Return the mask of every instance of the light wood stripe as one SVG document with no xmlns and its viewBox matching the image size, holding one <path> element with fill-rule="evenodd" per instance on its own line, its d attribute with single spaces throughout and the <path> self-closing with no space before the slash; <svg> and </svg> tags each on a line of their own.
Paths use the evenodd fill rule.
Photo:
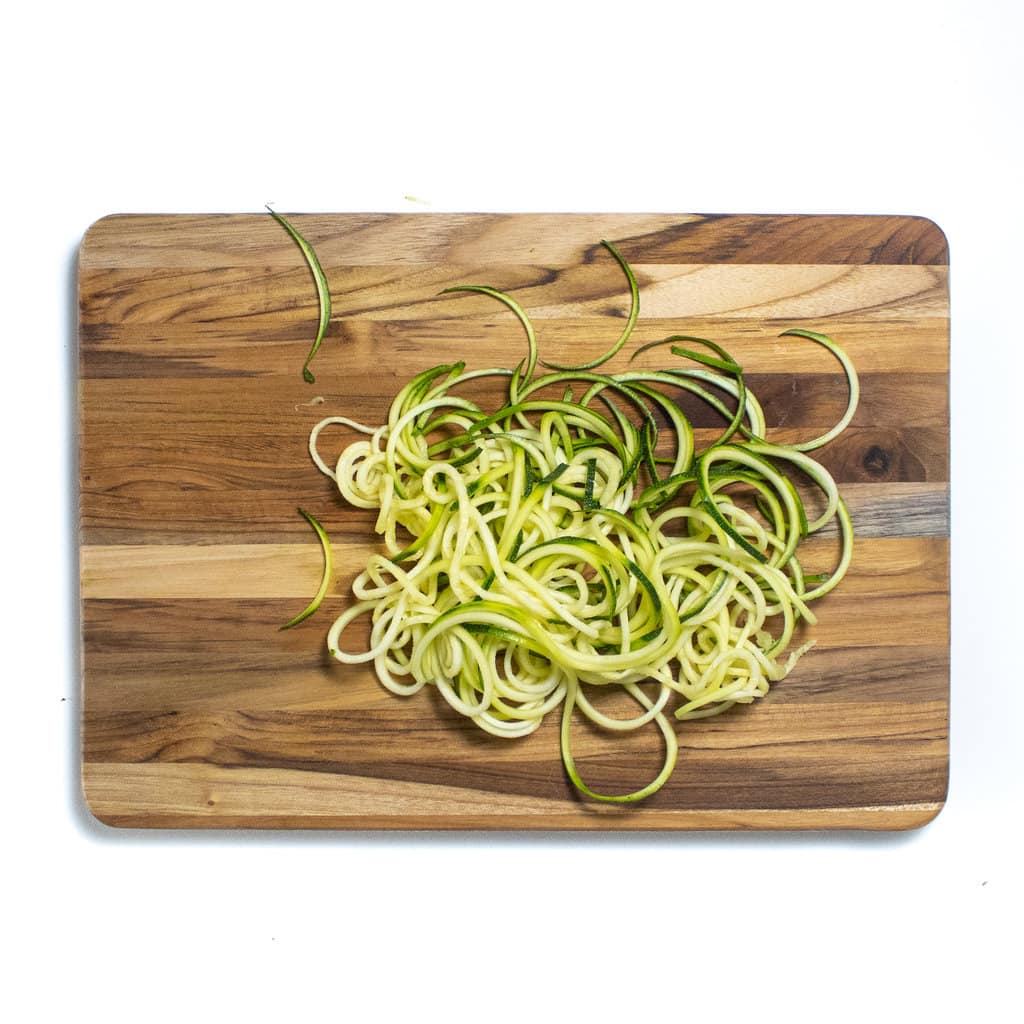
<svg viewBox="0 0 1024 1024">
<path fill-rule="evenodd" d="M 113 765 L 90 763 L 83 768 L 83 787 L 88 807 L 100 820 L 117 826 L 217 828 L 248 827 L 403 829 L 441 828 L 610 830 L 617 829 L 727 829 L 760 828 L 807 829 L 913 829 L 930 821 L 942 807 L 941 800 L 897 805 L 807 808 L 788 811 L 728 808 L 642 813 L 632 809 L 588 805 L 581 811 L 579 805 L 502 795 L 487 799 L 478 794 L 435 784 L 391 782 L 384 796 L 376 779 L 298 771 L 278 771 L 271 780 L 259 769 L 227 769 L 201 765 Z"/>
<path fill-rule="evenodd" d="M 312 534 L 309 544 L 289 544 L 85 546 L 81 551 L 81 594 L 86 599 L 237 599 L 308 598 L 316 590 L 324 564 L 319 544 Z M 863 538 L 856 546 L 857 555 L 842 589 L 848 593 L 871 593 L 879 595 L 919 594 L 924 579 L 939 587 L 943 581 L 935 573 L 937 567 L 945 568 L 948 545 L 944 538 Z M 369 555 L 379 548 L 369 537 L 366 542 L 332 543 L 335 572 L 328 595 L 347 597 L 351 579 L 362 570 Z M 811 539 L 801 547 L 808 567 L 829 563 L 832 544 Z"/>
<path fill-rule="evenodd" d="M 941 228 L 924 218 L 895 216 L 787 216 L 605 213 L 483 214 L 418 212 L 404 214 L 297 214 L 288 216 L 316 248 L 325 265 L 347 261 L 353 265 L 393 264 L 398 258 L 406 265 L 481 261 L 491 266 L 522 260 L 524 253 L 540 263 L 578 264 L 608 257 L 595 239 L 611 238 L 631 262 L 645 260 L 670 264 L 715 263 L 946 265 L 949 251 Z M 82 246 L 82 265 L 91 270 L 126 266 L 192 269 L 200 262 L 221 266 L 290 265 L 295 259 L 294 247 L 262 209 L 255 214 L 211 215 L 112 215 L 93 224 Z M 125 252 L 125 238 L 132 239 L 131 252 Z"/>
<path fill-rule="evenodd" d="M 634 269 L 643 288 L 641 306 L 646 317 L 825 318 L 855 314 L 862 321 L 946 316 L 947 272 L 945 267 L 887 266 L 830 267 L 769 265 L 668 267 L 638 265 Z M 497 280 L 491 265 L 446 265 L 412 269 L 403 265 L 379 267 L 323 266 L 332 287 L 332 315 L 342 320 L 418 320 L 475 316 L 495 317 L 494 301 L 477 295 L 438 294 L 451 284 L 487 282 L 513 294 L 537 321 L 603 316 L 621 317 L 629 306 L 621 271 L 610 259 L 603 264 L 559 269 L 506 265 Z M 288 268 L 221 268 L 174 274 L 133 269 L 92 271 L 97 300 L 83 323 L 184 323 L 243 318 L 257 324 L 276 321 L 284 310 L 312 312 L 308 269 L 292 261 Z"/>
</svg>

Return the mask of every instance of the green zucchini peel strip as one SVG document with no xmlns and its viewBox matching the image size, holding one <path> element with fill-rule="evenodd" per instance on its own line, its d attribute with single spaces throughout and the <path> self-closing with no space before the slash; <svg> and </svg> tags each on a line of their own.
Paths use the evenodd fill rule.
<svg viewBox="0 0 1024 1024">
<path fill-rule="evenodd" d="M 318 610 L 328 590 L 333 570 L 333 559 L 331 546 L 326 533 L 319 521 L 311 514 L 300 508 L 296 510 L 309 522 L 316 534 L 322 546 L 324 565 L 320 586 L 308 606 L 296 616 L 278 628 L 283 631 L 291 628 L 308 618 Z"/>
<path fill-rule="evenodd" d="M 302 367 L 302 377 L 308 383 L 315 383 L 315 378 L 309 368 L 311 362 L 318 352 L 330 321 L 332 309 L 328 283 L 318 257 L 313 248 L 288 219 L 275 211 L 268 205 L 267 210 L 276 221 L 282 225 L 298 246 L 306 260 L 314 279 L 319 307 L 318 327 L 314 341 Z"/>
</svg>

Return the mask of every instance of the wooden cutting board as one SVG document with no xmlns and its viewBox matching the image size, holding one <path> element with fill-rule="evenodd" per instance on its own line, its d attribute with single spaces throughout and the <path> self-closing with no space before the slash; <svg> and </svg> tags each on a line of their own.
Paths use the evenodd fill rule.
<svg viewBox="0 0 1024 1024">
<path fill-rule="evenodd" d="M 318 315 L 311 276 L 296 246 L 269 216 L 111 216 L 90 227 L 80 252 L 81 615 L 84 653 L 83 784 L 87 804 L 100 820 L 118 826 L 182 827 L 670 829 L 713 828 L 910 828 L 929 821 L 943 805 L 948 775 L 949 594 L 948 559 L 948 301 L 946 240 L 932 221 L 906 217 L 464 214 L 294 216 L 320 256 L 331 285 L 335 313 L 309 385 L 299 375 Z M 638 807 L 595 805 L 577 798 L 560 765 L 556 718 L 528 738 L 508 742 L 484 735 L 427 692 L 405 700 L 384 692 L 367 669 L 340 666 L 326 656 L 325 633 L 375 542 L 372 515 L 344 506 L 306 455 L 311 425 L 328 413 L 379 423 L 400 384 L 419 369 L 463 357 L 472 365 L 515 365 L 524 349 L 514 317 L 482 295 L 437 295 L 444 286 L 475 281 L 511 291 L 536 320 L 543 356 L 567 363 L 597 355 L 618 333 L 629 305 L 621 272 L 598 242 L 613 240 L 637 272 L 641 288 L 639 343 L 682 332 L 716 339 L 738 357 L 767 412 L 770 436 L 785 442 L 813 436 L 834 422 L 845 405 L 845 382 L 826 351 L 777 335 L 791 325 L 830 333 L 849 351 L 861 374 L 863 398 L 853 426 L 820 454 L 847 496 L 859 539 L 852 568 L 841 588 L 815 605 L 817 645 L 762 703 L 680 726 L 680 763 L 666 788 Z M 654 729 L 611 740 L 581 726 L 574 745 L 583 775 L 597 789 L 632 790 L 660 766 L 660 738 Z M 296 505 L 316 513 L 332 538 L 338 570 L 321 612 L 288 633 L 276 628 L 304 607 L 320 580 L 321 550 Z M 710 436 L 715 422 L 694 411 L 699 435 Z"/>
</svg>

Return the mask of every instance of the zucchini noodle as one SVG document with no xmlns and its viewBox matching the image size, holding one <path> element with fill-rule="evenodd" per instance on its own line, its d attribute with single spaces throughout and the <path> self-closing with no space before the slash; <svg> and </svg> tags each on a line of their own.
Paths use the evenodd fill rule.
<svg viewBox="0 0 1024 1024">
<path fill-rule="evenodd" d="M 383 543 L 352 584 L 355 601 L 329 627 L 328 650 L 342 664 L 372 664 L 383 687 L 405 697 L 432 685 L 452 708 L 495 737 L 514 738 L 533 733 L 548 713 L 561 709 L 561 751 L 567 774 L 580 793 L 598 801 L 633 802 L 657 792 L 672 774 L 679 752 L 674 722 L 703 718 L 762 699 L 813 644 L 795 642 L 799 623 L 816 623 L 809 605 L 839 583 L 852 558 L 853 528 L 830 472 L 807 453 L 838 436 L 854 415 L 859 393 L 855 369 L 843 350 L 827 336 L 797 329 L 784 332 L 824 346 L 838 359 L 849 385 L 849 405 L 837 425 L 816 439 L 786 447 L 768 440 L 762 408 L 746 385 L 741 364 L 718 343 L 679 335 L 643 347 L 669 345 L 679 364 L 657 370 L 596 371 L 626 344 L 639 311 L 639 290 L 628 264 L 608 242 L 630 285 L 631 313 L 623 334 L 607 354 L 571 368 L 540 362 L 552 372 L 538 374 L 537 339 L 527 314 L 509 295 L 479 284 L 445 290 L 488 294 L 513 312 L 526 330 L 527 355 L 517 367 L 467 370 L 463 363 L 436 366 L 413 377 L 394 398 L 385 423 L 373 427 L 334 415 L 315 425 L 308 441 L 312 460 L 350 505 L 378 511 L 375 528 Z M 583 783 L 571 751 L 571 726 L 577 712 L 611 734 L 655 725 L 664 741 L 664 765 L 653 780 L 628 794 L 599 794 Z M 809 575 L 798 558 L 801 542 L 835 521 L 841 550 L 832 573 Z M 724 431 L 701 450 L 678 400 L 685 393 L 705 402 L 724 419 Z M 331 463 L 321 454 L 321 432 L 338 426 L 362 433 Z M 504 381 L 504 405 L 486 410 L 473 401 L 471 383 L 489 377 Z M 637 709 L 631 718 L 612 717 L 593 703 L 599 687 L 624 694 Z M 345 633 L 350 623 L 367 617 L 370 643 L 356 650 Z M 808 480 L 824 511 L 810 517 L 804 503 Z"/>
<path fill-rule="evenodd" d="M 283 631 L 291 628 L 303 621 L 314 613 L 320 606 L 328 590 L 333 571 L 333 557 L 328 537 L 320 522 L 312 515 L 301 508 L 296 509 L 313 528 L 320 542 L 322 549 L 324 566 L 320 586 L 313 598 L 304 610 L 283 625 L 278 628 Z"/>
<path fill-rule="evenodd" d="M 296 243 L 302 253 L 313 276 L 318 298 L 319 312 L 317 332 L 302 368 L 302 377 L 306 383 L 315 383 L 315 378 L 308 366 L 319 350 L 330 321 L 332 308 L 328 283 L 318 257 L 312 246 L 287 218 L 279 214 L 268 206 L 267 210 L 271 215 L 287 232 Z"/>
</svg>

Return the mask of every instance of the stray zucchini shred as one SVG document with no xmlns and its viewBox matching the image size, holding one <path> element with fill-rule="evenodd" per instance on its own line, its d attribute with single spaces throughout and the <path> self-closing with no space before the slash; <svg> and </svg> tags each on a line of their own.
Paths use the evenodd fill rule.
<svg viewBox="0 0 1024 1024">
<path fill-rule="evenodd" d="M 315 383 L 315 378 L 308 366 L 318 352 L 330 321 L 332 309 L 328 282 L 319 260 L 312 246 L 298 231 L 290 221 L 267 206 L 268 211 L 277 222 L 282 225 L 298 246 L 306 260 L 314 278 L 319 306 L 319 316 L 317 333 L 309 353 L 302 367 L 302 377 L 308 383 Z"/>
<path fill-rule="evenodd" d="M 327 592 L 333 572 L 333 562 L 331 546 L 326 533 L 319 521 L 311 514 L 299 507 L 297 511 L 307 520 L 314 530 L 322 546 L 324 567 L 321 582 L 318 590 L 308 606 L 296 616 L 278 628 L 283 631 L 291 628 L 309 617 L 318 610 Z"/>
</svg>

